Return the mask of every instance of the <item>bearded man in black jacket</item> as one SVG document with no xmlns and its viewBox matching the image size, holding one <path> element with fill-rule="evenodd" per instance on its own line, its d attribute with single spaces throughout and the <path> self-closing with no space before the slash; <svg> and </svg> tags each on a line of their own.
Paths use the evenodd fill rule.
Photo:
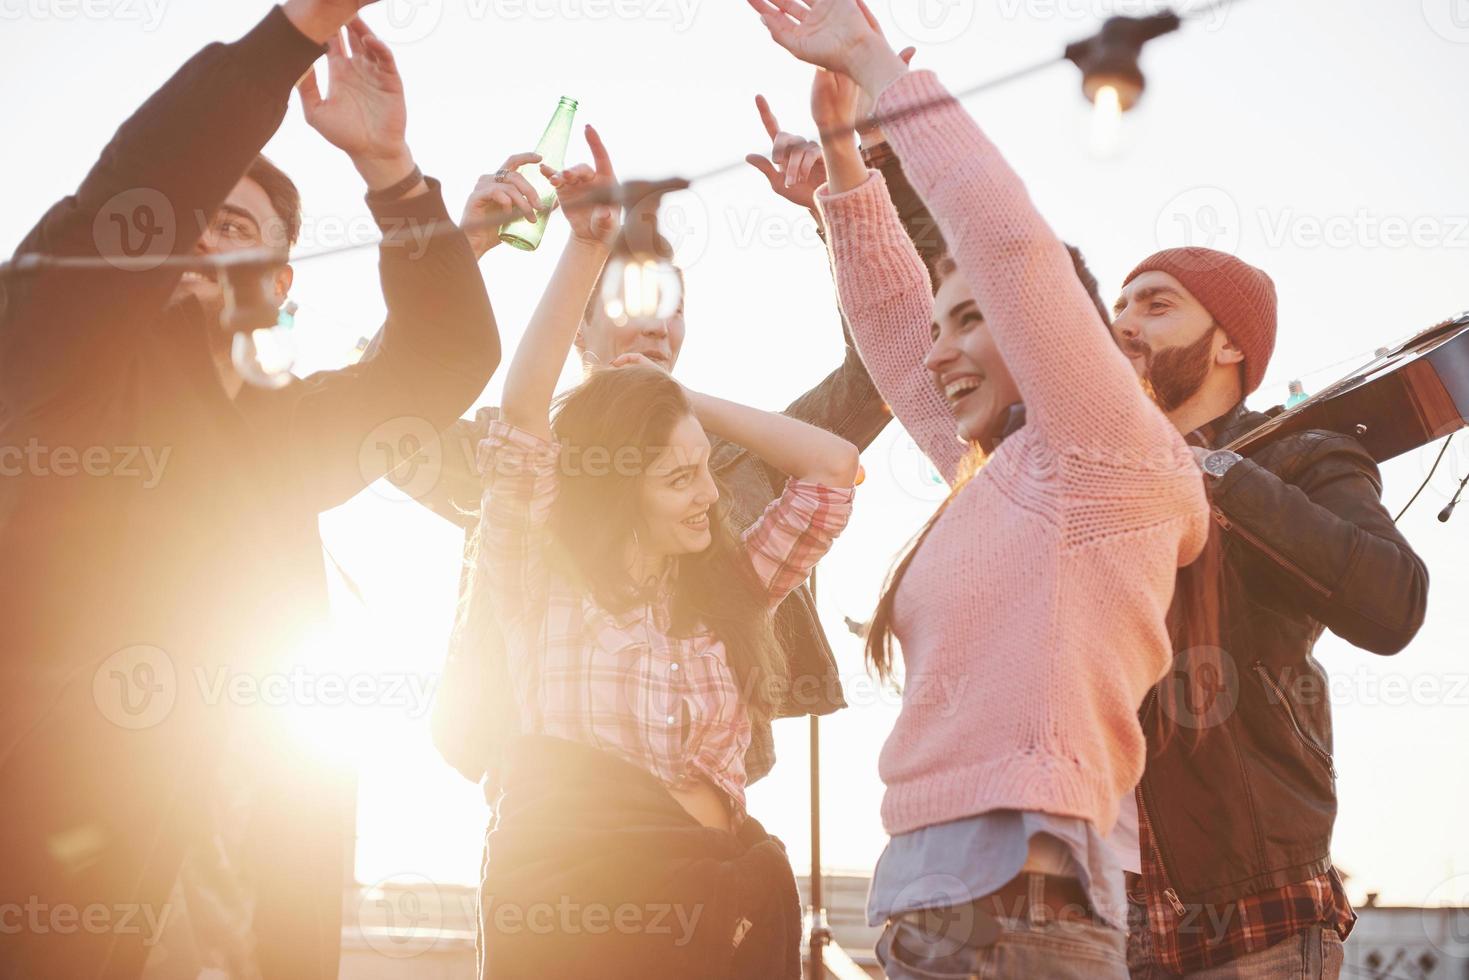
<svg viewBox="0 0 1469 980">
<path fill-rule="evenodd" d="M 501 355 L 493 315 L 469 244 L 447 214 L 436 181 L 422 177 L 406 145 L 403 87 L 389 50 L 355 16 L 368 0 L 289 0 L 234 44 L 211 44 L 189 61 L 122 126 L 75 193 L 50 208 L 16 253 L 116 259 L 119 246 L 131 260 L 98 270 L 47 268 L 5 282 L 0 314 L 0 449 L 22 468 L 0 482 L 0 547 L 8 572 L 0 600 L 0 816 L 0 977 L 136 977 L 170 910 L 164 906 L 187 846 L 214 823 L 221 757 L 242 747 L 249 765 L 225 774 L 246 801 L 247 951 L 263 976 L 336 976 L 352 790 L 345 776 L 300 758 L 264 704 L 229 704 L 242 675 L 257 689 L 292 670 L 298 651 L 328 616 L 317 514 L 349 499 L 395 461 L 378 446 L 447 427 L 483 390 Z M 325 52 L 331 75 L 328 98 L 307 74 L 300 91 L 308 122 L 352 160 L 381 231 L 380 274 L 388 312 L 381 345 L 369 360 L 270 389 L 246 386 L 229 361 L 220 283 L 161 260 L 264 248 L 284 251 L 300 227 L 299 203 L 290 180 L 258 155 L 283 118 L 291 88 Z M 266 304 L 280 306 L 293 276 L 283 258 L 263 291 Z"/>
<path fill-rule="evenodd" d="M 1200 247 L 1162 251 L 1141 263 L 1127 279 L 1114 311 L 1113 337 L 1154 391 L 1155 400 L 1198 455 L 1217 527 L 1201 559 L 1181 573 L 1170 619 L 1176 648 L 1173 670 L 1146 699 L 1141 713 L 1150 755 L 1136 798 L 1140 833 L 1130 885 L 1130 974 L 1140 980 L 1192 977 L 1226 980 L 1273 977 L 1333 978 L 1341 973 L 1344 941 L 1356 919 L 1331 860 L 1330 845 L 1337 805 L 1326 673 L 1311 651 L 1324 629 L 1376 654 L 1393 654 L 1406 647 L 1423 623 L 1429 584 L 1426 569 L 1381 503 L 1381 480 L 1375 461 L 1351 435 L 1313 429 L 1286 436 L 1243 458 L 1223 447 L 1268 420 L 1242 404 L 1261 382 L 1275 343 L 1277 294 L 1269 276 L 1232 256 Z M 1208 618 L 1218 626 L 1192 631 L 1186 623 Z"/>
</svg>

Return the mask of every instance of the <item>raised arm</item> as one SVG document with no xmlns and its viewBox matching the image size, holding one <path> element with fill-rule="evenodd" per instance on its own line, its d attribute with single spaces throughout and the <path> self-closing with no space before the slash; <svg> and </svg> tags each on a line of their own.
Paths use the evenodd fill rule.
<svg viewBox="0 0 1469 980">
<path fill-rule="evenodd" d="M 931 343 L 933 307 L 930 277 L 891 201 L 881 175 L 867 171 L 848 128 L 855 119 L 856 91 L 849 79 L 821 70 L 813 81 L 812 112 L 820 132 L 830 182 L 816 197 L 824 215 L 841 306 L 865 365 L 879 392 L 897 418 L 947 482 L 952 483 L 964 453 L 950 409 L 941 399 L 923 363 Z"/>
<path fill-rule="evenodd" d="M 1080 451 L 1128 466 L 1169 469 L 1185 449 L 1161 413 L 1149 403 L 1126 360 L 1111 341 L 1076 274 L 1066 250 L 1036 210 L 1017 176 L 972 120 L 929 72 L 910 72 L 864 15 L 856 0 L 814 0 L 808 5 L 789 0 L 777 7 L 764 0 L 750 0 L 777 42 L 801 59 L 851 77 L 864 90 L 879 94 L 875 105 L 885 131 L 913 183 L 934 216 L 958 268 L 969 283 L 1026 402 L 1028 422 L 1058 452 Z M 857 170 L 843 174 L 828 160 L 832 191 L 855 185 Z"/>
<path fill-rule="evenodd" d="M 742 446 L 762 459 L 778 471 L 799 480 L 834 487 L 852 487 L 855 481 L 858 467 L 858 451 L 852 443 L 824 429 L 785 415 L 761 410 L 698 392 L 690 392 L 690 397 L 700 423 L 708 433 Z"/>
<path fill-rule="evenodd" d="M 557 188 L 560 204 L 572 226 L 572 234 L 516 352 L 505 381 L 501 417 L 514 426 L 549 440 L 551 436 L 549 413 L 556 386 L 588 299 L 608 255 L 610 239 L 616 234 L 617 216 L 608 206 L 588 207 L 579 202 L 589 190 L 613 185 L 616 180 L 609 157 L 596 131 L 588 125 L 585 130 L 596 168 L 583 164 L 558 173 L 542 165 L 548 180 Z"/>
<path fill-rule="evenodd" d="M 76 256 L 128 254 L 145 258 L 192 254 L 205 228 L 197 216 L 211 217 L 280 124 L 293 84 L 323 52 L 322 42 L 352 17 L 361 3 L 295 0 L 274 10 L 238 42 L 210 44 L 188 61 L 121 126 L 74 194 L 55 204 L 19 244 L 16 252 Z M 0 318 L 0 371 L 8 390 L 34 392 L 34 402 L 45 403 L 65 390 L 94 390 L 121 375 L 139 331 L 150 328 L 168 299 L 181 273 L 161 266 L 147 271 L 49 271 L 6 284 L 7 300 Z M 99 241 L 98 228 L 115 233 L 116 242 Z"/>
<path fill-rule="evenodd" d="M 843 360 L 827 376 L 787 405 L 784 414 L 827 430 L 865 450 L 892 418 L 859 356 L 848 325 L 838 309 L 843 339 Z M 756 108 L 771 144 L 770 157 L 752 153 L 745 159 L 763 175 L 776 195 L 811 212 L 818 234 L 824 238 L 821 215 L 815 204 L 815 191 L 827 181 L 820 144 L 783 130 L 764 96 L 756 96 Z M 771 473 L 772 482 L 779 486 L 778 474 Z"/>
<path fill-rule="evenodd" d="M 299 84 L 306 119 L 326 140 L 347 154 L 369 191 L 368 204 L 384 238 L 379 249 L 379 270 L 388 316 L 369 356 L 350 368 L 314 375 L 287 396 L 292 402 L 290 425 L 297 473 L 318 508 L 336 506 L 381 474 L 401 456 L 363 451 L 375 441 L 403 447 L 413 437 L 426 441 L 451 425 L 483 390 L 500 359 L 499 339 L 485 287 L 467 239 L 448 215 L 437 182 L 420 177 L 405 139 L 407 118 L 403 83 L 389 48 L 358 18 L 348 25 L 349 46 L 334 37 L 328 42 L 329 96 L 322 98 L 312 71 Z M 407 181 L 414 182 L 390 201 L 379 200 L 371 194 Z"/>
<path fill-rule="evenodd" d="M 1017 176 L 971 118 L 928 71 L 902 75 L 884 89 L 878 101 L 879 112 L 892 118 L 884 127 L 914 186 L 936 216 L 955 262 L 973 290 L 1027 406 L 1028 419 L 1058 451 L 1076 448 L 1175 448 L 1167 420 L 1149 402 L 1126 359 L 1116 347 L 1078 275 L 1069 252 L 1036 210 Z"/>
</svg>

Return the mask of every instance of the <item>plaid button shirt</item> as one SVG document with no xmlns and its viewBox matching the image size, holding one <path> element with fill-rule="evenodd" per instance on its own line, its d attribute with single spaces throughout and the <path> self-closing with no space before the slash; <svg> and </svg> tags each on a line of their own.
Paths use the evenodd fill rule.
<svg viewBox="0 0 1469 980">
<path fill-rule="evenodd" d="M 479 448 L 479 467 L 485 478 L 480 563 L 505 635 L 522 731 L 565 738 L 602 749 L 647 769 L 671 788 L 705 777 L 730 797 L 737 826 L 745 814 L 745 754 L 752 738 L 749 718 L 722 642 L 705 629 L 688 636 L 672 636 L 668 588 L 642 605 L 616 614 L 546 566 L 547 522 L 557 491 L 558 445 L 496 420 Z M 854 490 L 792 480 L 741 538 L 752 566 L 773 608 L 806 578 L 849 520 Z"/>
<path fill-rule="evenodd" d="M 1317 925 L 1334 928 L 1345 941 L 1357 919 L 1346 896 L 1339 876 L 1334 868 L 1314 878 L 1250 895 L 1234 902 L 1211 905 L 1183 905 L 1168 883 L 1144 812 L 1139 815 L 1141 870 L 1140 883 L 1154 963 L 1182 975 L 1217 967 L 1281 942 L 1303 929 Z M 1139 876 L 1129 875 L 1130 899 Z"/>
</svg>

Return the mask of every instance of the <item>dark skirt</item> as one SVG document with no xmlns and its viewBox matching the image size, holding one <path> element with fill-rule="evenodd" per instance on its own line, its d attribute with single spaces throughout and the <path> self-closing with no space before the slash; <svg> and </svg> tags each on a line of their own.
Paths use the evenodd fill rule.
<svg viewBox="0 0 1469 980">
<path fill-rule="evenodd" d="M 480 897 L 480 980 L 539 980 L 550 977 L 608 980 L 687 977 L 702 980 L 799 980 L 801 912 L 793 874 L 783 845 L 749 817 L 736 834 L 705 828 L 690 816 L 651 773 L 602 751 L 545 735 L 519 738 L 509 754 L 503 793 L 488 839 Z"/>
</svg>

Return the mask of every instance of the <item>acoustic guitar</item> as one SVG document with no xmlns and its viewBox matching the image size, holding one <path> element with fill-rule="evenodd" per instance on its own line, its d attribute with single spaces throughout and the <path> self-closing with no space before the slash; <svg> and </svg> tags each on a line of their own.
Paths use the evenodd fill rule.
<svg viewBox="0 0 1469 980">
<path fill-rule="evenodd" d="M 1469 424 L 1469 311 L 1424 331 L 1290 409 L 1280 411 L 1270 421 L 1241 436 L 1225 447 L 1246 456 L 1285 435 L 1309 429 L 1322 429 L 1354 436 L 1378 464 L 1427 444 Z"/>
</svg>

